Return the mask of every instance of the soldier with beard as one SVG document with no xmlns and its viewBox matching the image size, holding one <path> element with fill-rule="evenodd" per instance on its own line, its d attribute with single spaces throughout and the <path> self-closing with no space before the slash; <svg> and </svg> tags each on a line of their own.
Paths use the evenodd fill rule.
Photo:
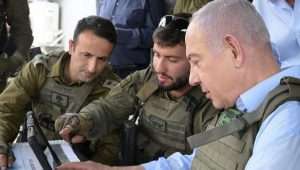
<svg viewBox="0 0 300 170">
<path fill-rule="evenodd" d="M 63 116 L 56 120 L 56 130 L 60 131 L 60 135 L 67 141 L 73 143 L 80 142 L 84 139 L 101 138 L 123 122 L 128 119 L 129 115 L 138 110 L 139 114 L 138 125 L 138 132 L 136 141 L 135 154 L 136 160 L 133 164 L 142 163 L 159 158 L 161 156 L 167 156 L 177 151 L 184 153 L 191 152 L 185 139 L 195 131 L 192 125 L 204 122 L 209 116 L 216 112 L 209 101 L 204 95 L 199 88 L 195 88 L 189 85 L 188 80 L 190 66 L 186 57 L 184 38 L 190 15 L 183 14 L 175 16 L 168 15 L 162 18 L 158 28 L 154 31 L 153 38 L 154 43 L 153 50 L 153 61 L 151 66 L 144 70 L 138 71 L 130 75 L 111 90 L 109 94 L 105 98 L 101 98 L 91 103 L 81 110 L 79 114 L 76 113 Z M 202 131 L 202 129 L 197 129 L 196 131 Z M 198 125 L 195 127 L 204 127 Z"/>
</svg>

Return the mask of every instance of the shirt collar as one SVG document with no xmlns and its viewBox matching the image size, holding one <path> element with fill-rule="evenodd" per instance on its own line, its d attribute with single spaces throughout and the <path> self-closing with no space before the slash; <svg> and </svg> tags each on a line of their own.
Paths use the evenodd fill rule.
<svg viewBox="0 0 300 170">
<path fill-rule="evenodd" d="M 236 106 L 240 111 L 249 112 L 253 111 L 262 103 L 264 99 L 270 91 L 274 89 L 280 83 L 280 79 L 284 77 L 289 76 L 300 78 L 300 66 L 295 66 L 282 70 L 279 72 L 264 80 L 248 90 L 241 94 L 236 102 Z"/>
<path fill-rule="evenodd" d="M 282 9 L 289 9 L 287 10 L 294 9 L 285 1 L 287 0 L 269 0 L 269 2 L 273 5 L 278 7 Z"/>
<path fill-rule="evenodd" d="M 66 53 L 63 53 L 59 58 L 56 63 L 52 65 L 51 70 L 49 74 L 49 77 L 51 77 L 57 81 L 59 81 L 69 85 L 79 85 L 82 83 L 69 83 L 65 77 L 65 68 L 68 63 L 69 63 L 70 59 L 70 55 L 67 51 Z"/>
<path fill-rule="evenodd" d="M 59 55 L 59 59 L 52 65 L 51 70 L 49 76 L 50 77 L 59 77 L 64 71 L 65 66 L 67 62 L 68 60 L 69 62 L 70 55 L 67 53 L 63 53 L 60 57 Z"/>
</svg>

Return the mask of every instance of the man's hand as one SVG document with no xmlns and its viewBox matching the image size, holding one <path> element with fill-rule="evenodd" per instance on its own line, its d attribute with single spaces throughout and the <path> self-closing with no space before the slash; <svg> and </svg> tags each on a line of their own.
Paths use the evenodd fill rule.
<svg viewBox="0 0 300 170">
<path fill-rule="evenodd" d="M 87 121 L 83 118 L 77 113 L 65 113 L 65 114 L 57 118 L 55 122 L 55 127 L 56 131 L 58 131 L 61 137 L 66 141 L 72 143 L 81 143 L 85 141 L 86 137 L 88 134 L 88 130 L 91 125 L 90 121 Z"/>
<path fill-rule="evenodd" d="M 113 170 L 113 167 L 107 166 L 100 163 L 92 162 L 93 161 L 88 161 L 86 162 L 80 162 L 66 163 L 56 168 L 58 170 Z"/>
<path fill-rule="evenodd" d="M 75 133 L 72 132 L 72 129 L 68 127 L 66 127 L 64 128 L 63 129 L 59 131 L 59 135 L 66 141 L 70 143 L 83 143 L 85 141 L 85 137 L 81 135 L 71 135 Z"/>
<path fill-rule="evenodd" d="M 56 170 L 143 170 L 145 169 L 141 166 L 137 166 L 119 167 L 114 167 L 108 166 L 103 164 L 90 161 L 86 161 L 88 162 L 80 162 L 66 163 L 56 168 Z"/>
</svg>

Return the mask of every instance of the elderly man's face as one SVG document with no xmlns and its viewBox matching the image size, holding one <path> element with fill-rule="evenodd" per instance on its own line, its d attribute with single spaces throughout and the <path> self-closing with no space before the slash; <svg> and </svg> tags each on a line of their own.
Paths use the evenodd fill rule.
<svg viewBox="0 0 300 170">
<path fill-rule="evenodd" d="M 187 57 L 190 63 L 191 67 L 189 81 L 192 86 L 201 86 L 203 92 L 207 94 L 205 95 L 212 100 L 213 104 L 216 108 L 226 108 L 231 106 L 234 104 L 235 98 L 234 93 L 232 93 L 232 89 L 234 89 L 235 82 L 233 82 L 234 73 L 234 69 L 232 67 L 230 51 L 226 48 L 220 52 L 213 52 L 209 46 L 209 39 L 203 36 L 198 26 L 196 24 L 198 23 L 192 23 L 188 28 L 186 36 L 186 49 Z"/>
</svg>

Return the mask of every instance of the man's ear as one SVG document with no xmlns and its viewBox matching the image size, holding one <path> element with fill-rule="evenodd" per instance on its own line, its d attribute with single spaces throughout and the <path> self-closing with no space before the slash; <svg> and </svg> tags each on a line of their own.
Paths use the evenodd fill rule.
<svg viewBox="0 0 300 170">
<path fill-rule="evenodd" d="M 240 43 L 233 35 L 228 34 L 226 35 L 225 35 L 223 40 L 224 42 L 225 48 L 229 48 L 232 54 L 232 59 L 235 67 L 238 68 L 243 64 L 244 60 L 244 53 Z"/>
<path fill-rule="evenodd" d="M 75 46 L 75 42 L 73 40 L 69 40 L 69 53 L 71 54 L 74 50 Z"/>
</svg>

